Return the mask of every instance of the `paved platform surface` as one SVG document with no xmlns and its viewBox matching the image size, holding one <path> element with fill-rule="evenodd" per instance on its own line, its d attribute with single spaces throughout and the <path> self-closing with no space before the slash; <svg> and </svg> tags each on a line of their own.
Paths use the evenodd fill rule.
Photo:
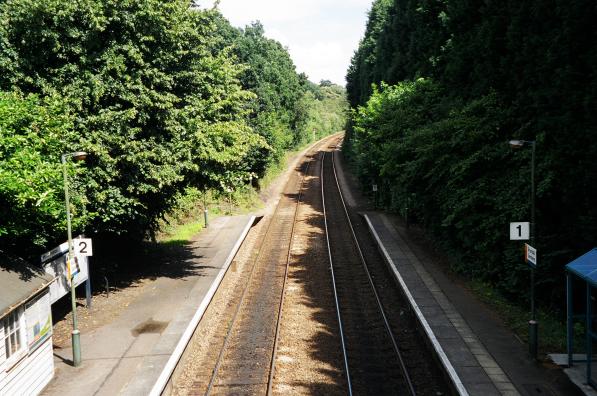
<svg viewBox="0 0 597 396">
<path fill-rule="evenodd" d="M 190 268 L 190 274 L 182 278 L 161 277 L 129 305 L 118 318 L 109 324 L 81 336 L 83 364 L 77 369 L 69 365 L 72 354 L 71 349 L 54 350 L 56 369 L 54 379 L 44 391 L 43 395 L 145 395 L 149 394 L 184 334 L 189 332 L 189 323 L 201 315 L 229 265 L 254 221 L 252 215 L 216 218 L 210 225 L 191 245 L 193 255 L 184 265 Z"/>
<path fill-rule="evenodd" d="M 452 372 L 453 381 L 460 387 L 461 394 L 481 395 L 577 395 L 579 390 L 569 382 L 561 370 L 539 364 L 528 357 L 527 348 L 505 327 L 499 318 L 467 291 L 447 277 L 419 248 L 406 240 L 404 236 L 407 231 L 390 216 L 377 212 L 368 212 L 364 215 L 382 251 L 396 276 L 400 278 L 404 288 L 408 289 L 412 300 L 418 307 L 417 312 L 435 343 L 440 355 L 445 357 L 444 362 Z"/>
<path fill-rule="evenodd" d="M 554 354 L 549 354 L 549 358 L 556 364 L 561 367 L 571 381 L 587 396 L 597 396 L 597 390 L 588 385 L 586 373 L 587 368 L 585 363 L 587 358 L 585 354 L 573 354 L 573 358 L 574 362 L 572 366 L 568 366 L 568 354 L 552 353 Z M 593 363 L 592 368 L 592 379 L 597 378 L 597 369 Z"/>
</svg>

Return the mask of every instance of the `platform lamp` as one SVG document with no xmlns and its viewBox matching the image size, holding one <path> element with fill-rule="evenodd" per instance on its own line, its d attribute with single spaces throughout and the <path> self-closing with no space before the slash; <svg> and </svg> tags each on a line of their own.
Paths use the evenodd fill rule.
<svg viewBox="0 0 597 396">
<path fill-rule="evenodd" d="M 535 221 L 535 200 L 536 196 L 535 187 L 535 158 L 536 142 L 534 141 L 520 140 L 510 140 L 509 144 L 512 149 L 520 149 L 526 146 L 530 146 L 532 151 L 531 158 L 531 194 L 530 198 L 531 204 L 531 218 L 530 241 L 532 246 L 535 247 L 535 238 L 536 234 Z M 536 319 L 535 298 L 535 268 L 531 265 L 531 319 L 529 322 L 529 351 L 532 357 L 536 359 L 538 347 L 538 323 Z"/>
<path fill-rule="evenodd" d="M 67 167 L 67 160 L 70 159 L 73 161 L 83 161 L 87 158 L 87 153 L 82 151 L 62 154 L 61 159 L 64 181 L 65 202 L 67 219 L 68 252 L 67 257 L 70 269 L 71 261 L 74 258 L 71 225 L 71 219 L 69 195 L 69 191 Z M 78 328 L 76 306 L 76 302 L 75 287 L 73 282 L 73 278 L 70 274 L 71 272 L 69 269 L 69 274 L 71 286 L 71 297 L 73 321 L 72 341 L 73 357 L 73 365 L 76 367 L 81 364 L 80 334 Z"/>
</svg>

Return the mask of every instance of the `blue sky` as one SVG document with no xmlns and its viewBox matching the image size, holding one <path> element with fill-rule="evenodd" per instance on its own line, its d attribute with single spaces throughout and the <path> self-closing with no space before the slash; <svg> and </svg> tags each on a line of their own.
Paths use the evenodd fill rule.
<svg viewBox="0 0 597 396">
<path fill-rule="evenodd" d="M 313 82 L 318 82 L 323 78 L 345 86 L 345 76 L 351 58 L 363 35 L 368 12 L 373 0 L 226 0 L 221 0 L 219 8 L 233 26 L 242 27 L 258 19 L 264 25 L 266 36 L 277 40 L 287 47 L 296 66 L 298 72 L 305 72 Z M 213 0 L 198 1 L 202 6 L 211 7 Z"/>
</svg>

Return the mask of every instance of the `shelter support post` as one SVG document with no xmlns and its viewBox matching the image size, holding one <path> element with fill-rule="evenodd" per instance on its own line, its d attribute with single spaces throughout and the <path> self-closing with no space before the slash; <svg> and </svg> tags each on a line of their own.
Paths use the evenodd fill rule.
<svg viewBox="0 0 597 396">
<path fill-rule="evenodd" d="M 566 285 L 567 307 L 567 345 L 568 361 L 568 365 L 570 368 L 573 364 L 573 341 L 574 337 L 573 328 L 573 292 L 572 279 L 570 273 L 566 273 Z"/>
<path fill-rule="evenodd" d="M 591 293 L 591 286 L 587 281 L 586 286 L 586 365 L 587 371 L 586 369 L 587 382 L 590 383 L 591 381 L 591 374 L 592 352 L 592 328 L 591 321 L 592 323 L 591 314 L 592 310 Z"/>
<path fill-rule="evenodd" d="M 91 286 L 90 275 L 88 275 L 85 286 L 86 294 L 86 305 L 88 309 L 91 309 L 92 300 L 91 291 Z"/>
</svg>

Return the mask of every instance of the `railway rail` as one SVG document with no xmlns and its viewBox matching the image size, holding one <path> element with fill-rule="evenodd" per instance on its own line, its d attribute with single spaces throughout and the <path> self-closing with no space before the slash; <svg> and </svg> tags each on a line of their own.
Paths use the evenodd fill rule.
<svg viewBox="0 0 597 396">
<path fill-rule="evenodd" d="M 304 194 L 306 194 L 306 208 L 319 213 L 321 234 L 325 241 L 317 267 L 323 272 L 327 262 L 329 273 L 320 275 L 330 279 L 329 306 L 328 317 L 330 323 L 336 323 L 332 317 L 334 306 L 337 324 L 327 327 L 340 341 L 325 344 L 334 345 L 332 354 L 337 354 L 334 366 L 339 374 L 333 387 L 335 393 L 364 394 L 438 395 L 450 392 L 440 378 L 435 384 L 431 379 L 442 377 L 442 373 L 433 368 L 428 355 L 422 357 L 421 348 L 425 348 L 412 317 L 408 317 L 409 306 L 401 297 L 396 285 L 383 267 L 377 251 L 371 246 L 362 247 L 363 231 L 344 201 L 335 165 L 335 153 L 339 139 L 320 148 L 313 149 L 298 171 L 292 172 L 289 182 L 268 222 L 264 226 L 254 259 L 243 269 L 242 282 L 236 286 L 223 311 L 216 341 L 212 341 L 209 354 L 191 389 L 191 394 L 264 394 L 285 393 L 284 373 L 276 370 L 277 355 L 281 324 L 284 319 L 284 304 L 294 235 L 298 224 L 297 218 Z M 314 180 L 319 179 L 317 188 L 306 186 L 306 177 Z M 321 206 L 313 205 L 314 199 L 321 201 Z M 340 346 L 342 350 L 342 359 L 336 352 Z M 295 256 L 294 261 L 303 259 Z M 404 334 L 408 340 L 401 339 Z"/>
<path fill-rule="evenodd" d="M 298 209 L 300 203 L 305 175 L 309 172 L 311 161 L 307 161 L 302 169 L 297 195 L 286 194 L 280 200 L 268 225 L 263 242 L 255 259 L 236 309 L 230 322 L 226 336 L 215 365 L 205 395 L 212 395 L 216 387 L 229 389 L 233 393 L 235 388 L 242 387 L 245 391 L 250 387 L 260 393 L 271 394 L 273 375 L 275 371 L 275 360 L 289 260 Z M 278 306 L 277 312 L 271 309 L 272 306 Z M 259 391 L 265 384 L 265 393 Z M 283 278 L 279 283 L 277 278 Z"/>
<path fill-rule="evenodd" d="M 331 273 L 344 352 L 349 394 L 353 393 L 353 384 L 359 394 L 369 393 L 378 394 L 416 394 L 407 368 L 381 302 L 351 221 L 339 184 L 334 161 L 334 150 L 329 155 L 324 155 L 321 173 L 325 221 Z"/>
</svg>

